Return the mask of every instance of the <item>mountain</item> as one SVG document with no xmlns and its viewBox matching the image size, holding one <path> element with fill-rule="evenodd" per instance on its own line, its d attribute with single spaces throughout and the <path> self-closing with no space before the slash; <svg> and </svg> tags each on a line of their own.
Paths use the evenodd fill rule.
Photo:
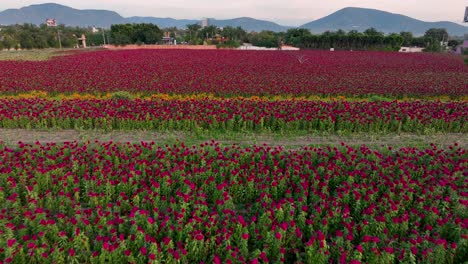
<svg viewBox="0 0 468 264">
<path fill-rule="evenodd" d="M 238 18 L 224 20 L 210 19 L 208 21 L 210 25 L 215 25 L 219 27 L 225 27 L 229 26 L 234 27 L 241 27 L 247 31 L 257 31 L 267 30 L 277 32 L 285 31 L 291 27 L 282 26 L 273 22 L 255 19 L 247 17 L 242 17 Z"/>
<path fill-rule="evenodd" d="M 18 9 L 8 9 L 0 13 L 0 24 L 5 24 L 3 25 L 30 23 L 38 25 L 44 23 L 47 18 L 55 18 L 59 24 L 64 24 L 68 26 L 80 26 L 85 27 L 89 26 L 108 27 L 113 24 L 126 23 L 152 23 L 157 25 L 162 28 L 171 27 L 185 28 L 187 24 L 199 23 L 199 20 L 149 17 L 141 17 L 137 16 L 126 18 L 122 17 L 117 12 L 102 10 L 80 10 L 53 3 L 42 4 L 32 5 Z M 239 26 L 248 31 L 254 31 L 269 30 L 278 32 L 287 30 L 289 28 L 272 22 L 245 17 L 230 19 L 225 20 L 209 19 L 209 23 L 221 27 L 230 26 L 235 27 Z"/>
<path fill-rule="evenodd" d="M 21 24 L 25 23 L 40 24 L 45 23 L 46 18 L 55 18 L 59 24 L 64 24 L 70 26 L 79 26 L 84 27 L 91 26 L 104 27 L 108 28 L 111 24 L 130 23 L 153 23 L 162 28 L 171 27 L 185 28 L 187 24 L 194 24 L 199 20 L 187 19 L 161 18 L 153 17 L 133 17 L 125 18 L 113 11 L 101 10 L 80 10 L 53 3 L 32 5 L 18 9 L 10 9 L 0 12 L 0 24 Z M 310 30 L 314 33 L 321 33 L 328 30 L 339 30 L 337 29 L 363 31 L 371 27 L 386 33 L 409 31 L 416 35 L 423 35 L 428 28 L 446 28 L 450 35 L 462 36 L 468 32 L 468 27 L 463 26 L 452 22 L 426 22 L 414 19 L 406 16 L 373 9 L 349 7 L 340 10 L 330 15 L 303 25 L 301 28 L 305 28 Z M 246 17 L 237 18 L 221 20 L 217 19 L 209 19 L 209 24 L 215 25 L 219 27 L 224 27 L 229 26 L 236 27 L 240 26 L 247 31 L 254 31 L 269 30 L 277 32 L 284 31 L 292 27 L 283 26 L 273 22 Z"/>
<path fill-rule="evenodd" d="M 423 35 L 428 28 L 446 28 L 450 35 L 462 36 L 468 32 L 468 27 L 463 26 L 455 23 L 445 21 L 439 22 L 426 22 L 408 17 L 403 15 L 372 9 L 351 7 L 347 7 L 320 19 L 308 23 L 301 26 L 301 28 L 305 28 L 310 30 L 314 33 L 321 33 L 328 30 L 333 31 L 340 29 L 347 31 L 353 30 L 362 31 L 372 27 L 385 33 L 389 33 L 405 31 L 413 32 L 414 35 Z"/>
<path fill-rule="evenodd" d="M 150 23 L 158 25 L 158 27 L 163 28 L 173 27 L 182 28 L 186 28 L 186 25 L 190 24 L 194 24 L 199 22 L 199 20 L 179 19 L 167 18 L 145 17 L 140 17 L 136 16 L 134 17 L 130 17 L 126 19 L 128 23 Z"/>
<path fill-rule="evenodd" d="M 11 24 L 21 24 L 25 23 L 40 24 L 45 23 L 46 18 L 55 18 L 59 24 L 64 24 L 70 26 L 87 26 L 108 27 L 112 24 L 124 23 L 127 21 L 116 12 L 104 10 L 80 10 L 57 4 L 51 3 L 44 4 L 32 5 L 18 9 L 8 9 L 0 13 L 0 24 L 10 25 Z"/>
<path fill-rule="evenodd" d="M 268 30 L 278 32 L 282 31 L 286 31 L 289 27 L 283 26 L 272 22 L 245 17 L 231 19 L 221 20 L 212 18 L 208 19 L 209 25 L 215 25 L 219 27 L 224 27 L 228 26 L 235 27 L 241 27 L 247 31 L 257 31 Z M 184 28 L 189 24 L 199 23 L 201 20 L 179 19 L 168 18 L 146 17 L 140 17 L 136 16 L 127 18 L 127 22 L 132 23 L 152 23 L 157 25 L 161 28 L 173 27 Z"/>
</svg>

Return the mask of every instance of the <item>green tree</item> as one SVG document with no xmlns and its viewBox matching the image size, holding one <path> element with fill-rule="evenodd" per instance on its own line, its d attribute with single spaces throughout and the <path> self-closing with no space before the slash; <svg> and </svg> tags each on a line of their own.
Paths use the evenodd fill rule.
<svg viewBox="0 0 468 264">
<path fill-rule="evenodd" d="M 303 47 L 306 40 L 308 38 L 313 35 L 311 33 L 308 29 L 298 28 L 288 29 L 284 37 L 284 42 L 287 44 L 292 45 L 298 47 Z"/>
<path fill-rule="evenodd" d="M 400 31 L 400 35 L 403 39 L 403 41 L 402 45 L 405 46 L 410 46 L 412 45 L 412 41 L 414 37 L 412 32 L 408 32 L 402 31 L 401 33 Z"/>
<path fill-rule="evenodd" d="M 281 39 L 279 34 L 272 31 L 262 31 L 259 33 L 251 33 L 248 38 L 250 43 L 254 45 L 254 46 L 258 46 L 270 48 L 279 48 L 281 43 Z"/>
<path fill-rule="evenodd" d="M 438 42 L 444 41 L 448 41 L 448 37 L 449 37 L 447 30 L 443 28 L 433 28 L 429 29 L 425 32 L 424 37 L 426 37 Z"/>
<path fill-rule="evenodd" d="M 186 26 L 189 33 L 189 37 L 188 42 L 191 44 L 197 44 L 199 43 L 199 39 L 198 38 L 199 32 L 201 28 L 201 25 L 197 24 L 190 24 Z"/>
</svg>

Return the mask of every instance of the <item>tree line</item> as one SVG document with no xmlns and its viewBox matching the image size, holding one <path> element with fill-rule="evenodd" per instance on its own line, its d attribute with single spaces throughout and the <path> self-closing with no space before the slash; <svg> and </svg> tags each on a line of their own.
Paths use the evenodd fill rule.
<svg viewBox="0 0 468 264">
<path fill-rule="evenodd" d="M 346 32 L 342 30 L 325 32 L 321 34 L 313 34 L 307 29 L 296 28 L 283 32 L 262 31 L 258 32 L 248 32 L 240 27 L 226 27 L 222 28 L 212 25 L 203 28 L 198 24 L 188 24 L 184 30 L 175 27 L 160 29 L 157 25 L 141 23 L 139 24 L 121 24 L 113 25 L 107 30 L 100 29 L 98 33 L 89 28 L 69 27 L 62 25 L 55 27 L 49 27 L 45 24 L 38 26 L 31 24 L 4 26 L 0 27 L 0 50 L 7 49 L 37 49 L 62 47 L 69 48 L 78 46 L 78 39 L 83 33 L 86 37 L 88 46 L 98 46 L 105 44 L 125 45 L 132 44 L 157 44 L 162 43 L 163 32 L 169 32 L 170 36 L 180 44 L 203 45 L 209 44 L 221 47 L 237 47 L 245 43 L 249 43 L 255 46 L 278 48 L 282 45 L 290 45 L 304 49 L 328 49 L 333 48 L 339 50 L 397 50 L 403 46 L 416 46 L 426 48 L 427 51 L 441 51 L 441 42 L 447 41 L 451 48 L 455 47 L 461 42 L 457 40 L 449 40 L 449 36 L 446 30 L 434 28 L 427 30 L 423 36 L 415 36 L 410 32 L 405 32 L 385 34 L 373 28 L 368 29 L 363 32 L 353 31 Z"/>
</svg>

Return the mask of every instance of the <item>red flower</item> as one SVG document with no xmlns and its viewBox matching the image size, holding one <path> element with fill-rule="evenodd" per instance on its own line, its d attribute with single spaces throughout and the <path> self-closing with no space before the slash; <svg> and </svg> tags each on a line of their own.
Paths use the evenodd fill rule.
<svg viewBox="0 0 468 264">
<path fill-rule="evenodd" d="M 221 261 L 218 255 L 216 254 L 215 253 L 214 259 L 214 263 L 217 264 L 221 264 Z"/>
<path fill-rule="evenodd" d="M 276 239 L 280 240 L 282 237 L 281 233 L 277 232 L 275 235 Z"/>
<path fill-rule="evenodd" d="M 356 247 L 359 252 L 362 253 L 363 253 L 363 249 L 362 245 L 359 245 Z"/>
<path fill-rule="evenodd" d="M 7 246 L 11 248 L 15 243 L 16 241 L 16 239 L 11 239 L 7 241 Z"/>
<path fill-rule="evenodd" d="M 243 235 L 242 233 L 242 239 L 246 240 L 249 239 L 249 234 L 248 233 L 244 233 Z"/>
<path fill-rule="evenodd" d="M 204 238 L 203 234 L 199 234 L 201 233 L 195 235 L 195 239 L 199 241 L 203 240 Z"/>
<path fill-rule="evenodd" d="M 73 257 L 74 255 L 75 257 L 75 252 L 73 248 L 69 249 L 69 256 Z"/>
<path fill-rule="evenodd" d="M 147 253 L 147 249 L 144 247 L 143 246 L 140 250 L 140 251 L 142 255 L 146 255 Z"/>
<path fill-rule="evenodd" d="M 320 242 L 321 241 L 325 240 L 325 237 L 323 233 L 319 230 L 317 233 L 317 238 Z"/>
</svg>

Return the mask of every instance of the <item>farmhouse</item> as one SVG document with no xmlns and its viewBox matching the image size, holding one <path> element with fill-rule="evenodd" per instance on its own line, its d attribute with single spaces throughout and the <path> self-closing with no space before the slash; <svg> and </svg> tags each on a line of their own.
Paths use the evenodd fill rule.
<svg viewBox="0 0 468 264">
<path fill-rule="evenodd" d="M 408 53 L 422 52 L 424 48 L 416 47 L 401 47 L 399 51 L 399 52 Z"/>
</svg>

